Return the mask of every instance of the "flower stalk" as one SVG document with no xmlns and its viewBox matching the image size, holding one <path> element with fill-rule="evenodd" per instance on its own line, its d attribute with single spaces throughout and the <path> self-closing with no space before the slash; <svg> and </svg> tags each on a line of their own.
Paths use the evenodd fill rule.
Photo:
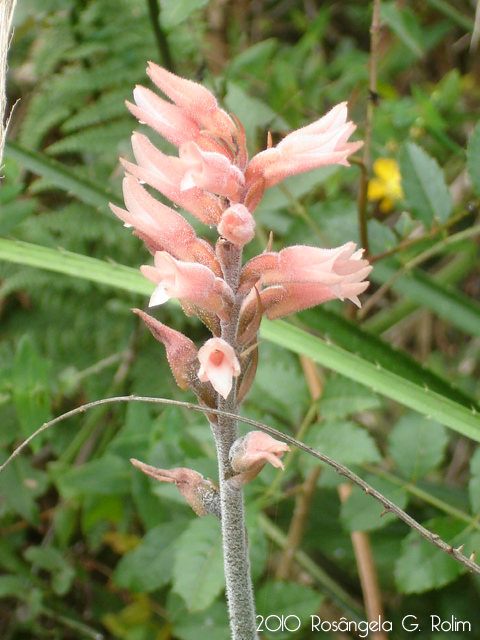
<svg viewBox="0 0 480 640">
<path fill-rule="evenodd" d="M 320 120 L 286 136 L 275 148 L 271 144 L 249 161 L 243 128 L 238 120 L 220 109 L 214 96 L 206 88 L 150 63 L 147 74 L 168 99 L 140 86 L 133 91 L 136 104 L 128 105 L 133 114 L 178 147 L 178 156 L 164 155 L 142 134 L 133 134 L 132 143 L 136 163 L 122 161 L 127 173 L 123 185 L 126 211 L 112 205 L 113 212 L 142 239 L 153 256 L 153 265 L 141 266 L 142 274 L 156 285 L 148 305 L 155 308 L 176 297 L 187 315 L 196 314 L 213 334 L 199 349 L 186 337 L 143 312 L 135 309 L 157 340 L 164 344 L 171 369 L 180 388 L 192 390 L 205 408 L 216 444 L 219 475 L 217 484 L 184 467 L 164 471 L 134 460 L 135 467 L 160 481 L 174 483 L 198 515 L 215 514 L 221 519 L 227 599 L 233 640 L 254 640 L 256 636 L 255 613 L 244 512 L 243 486 L 257 475 L 267 462 L 282 468 L 280 459 L 289 446 L 259 432 L 252 432 L 239 439 L 236 415 L 254 380 L 258 356 L 258 329 L 263 314 L 272 320 L 334 298 L 349 299 L 359 306 L 359 296 L 369 284 L 365 280 L 371 268 L 352 242 L 335 249 L 295 246 L 275 252 L 270 249 L 243 265 L 243 247 L 254 238 L 254 211 L 266 190 L 289 176 L 329 164 L 349 164 L 347 159 L 362 143 L 347 141 L 356 127 L 348 120 L 346 103 L 339 104 Z M 160 192 L 204 223 L 217 226 L 219 237 L 215 247 L 196 236 L 193 229 L 178 212 L 158 202 L 143 184 Z"/>
</svg>

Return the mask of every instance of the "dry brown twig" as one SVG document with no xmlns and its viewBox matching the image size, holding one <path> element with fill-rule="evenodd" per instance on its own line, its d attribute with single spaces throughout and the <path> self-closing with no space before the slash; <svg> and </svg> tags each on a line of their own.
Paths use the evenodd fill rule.
<svg viewBox="0 0 480 640">
<path fill-rule="evenodd" d="M 85 404 L 63 414 L 44 424 L 21 444 L 15 450 L 10 456 L 0 467 L 0 473 L 27 447 L 34 438 L 56 424 L 90 409 L 105 404 L 111 404 L 121 402 L 141 402 L 181 407 L 185 409 L 218 415 L 228 418 L 235 419 L 261 430 L 274 437 L 279 438 L 309 454 L 333 468 L 340 475 L 346 478 L 358 486 L 365 492 L 383 505 L 385 513 L 391 512 L 432 544 L 457 561 L 475 574 L 480 575 L 480 566 L 475 563 L 475 552 L 468 559 L 463 553 L 463 544 L 456 548 L 441 539 L 439 535 L 428 530 L 410 516 L 382 494 L 371 486 L 345 466 L 316 450 L 311 448 L 294 438 L 258 421 L 247 418 L 217 409 L 203 407 L 192 403 L 162 398 L 129 395 L 102 399 Z"/>
<path fill-rule="evenodd" d="M 6 97 L 6 85 L 7 63 L 7 57 L 11 36 L 11 27 L 16 0 L 0 0 L 0 166 L 2 161 L 7 129 L 8 127 L 9 117 L 5 117 L 7 104 Z"/>
</svg>

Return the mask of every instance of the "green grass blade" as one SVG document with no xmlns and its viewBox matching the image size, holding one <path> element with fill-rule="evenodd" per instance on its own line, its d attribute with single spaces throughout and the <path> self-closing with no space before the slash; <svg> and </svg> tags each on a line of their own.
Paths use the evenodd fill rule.
<svg viewBox="0 0 480 640">
<path fill-rule="evenodd" d="M 94 258 L 58 249 L 58 250 L 24 242 L 0 238 L 0 260 L 21 264 L 81 278 L 98 283 L 111 286 L 118 289 L 150 296 L 153 290 L 153 285 L 141 275 L 139 270 L 114 263 L 110 263 Z"/>
<path fill-rule="evenodd" d="M 431 276 L 420 270 L 416 269 L 397 279 L 391 286 L 394 291 L 417 303 L 420 307 L 425 307 L 466 333 L 480 337 L 480 305 L 476 302 L 462 293 L 437 282 Z M 374 281 L 382 284 L 392 278 L 396 274 L 396 269 L 384 263 L 380 263 L 375 265 L 370 278 Z"/>
<path fill-rule="evenodd" d="M 439 422 L 468 437 L 480 442 L 480 419 L 475 410 L 469 409 L 443 396 L 385 369 L 380 365 L 373 364 L 358 356 L 308 333 L 301 329 L 284 321 L 271 322 L 264 319 L 261 326 L 261 337 L 271 341 L 300 355 L 306 355 L 316 362 L 372 389 L 376 392 Z"/>
<path fill-rule="evenodd" d="M 79 177 L 75 171 L 43 154 L 25 148 L 13 142 L 7 142 L 5 146 L 5 156 L 21 164 L 37 175 L 45 177 L 54 185 L 72 194 L 82 201 L 109 213 L 109 202 L 123 207 L 123 200 L 118 196 L 87 180 Z"/>
<path fill-rule="evenodd" d="M 377 365 L 417 384 L 421 387 L 427 386 L 429 389 L 469 408 L 474 407 L 480 412 L 480 404 L 474 399 L 434 372 L 420 364 L 408 354 L 395 348 L 377 336 L 366 330 L 360 325 L 319 305 L 317 309 L 303 312 L 299 318 L 306 327 L 307 331 L 311 329 L 324 335 L 327 340 L 332 340 L 339 346 L 369 362 Z"/>
<path fill-rule="evenodd" d="M 309 356 L 312 360 L 368 387 L 372 388 L 376 392 L 434 419 L 451 428 L 457 432 L 480 442 L 480 418 L 475 411 L 408 379 L 366 359 L 310 334 L 306 331 L 284 321 L 271 322 L 264 318 L 261 327 L 261 337 L 271 341 L 298 354 Z M 60 250 L 55 250 L 26 243 L 4 239 L 0 239 L 0 259 L 49 270 L 111 286 L 118 289 L 145 295 L 150 295 L 153 286 L 135 269 Z"/>
</svg>

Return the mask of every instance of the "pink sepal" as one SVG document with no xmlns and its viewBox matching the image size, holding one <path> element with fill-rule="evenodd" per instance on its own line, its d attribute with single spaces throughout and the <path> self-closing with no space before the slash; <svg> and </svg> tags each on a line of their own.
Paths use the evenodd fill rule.
<svg viewBox="0 0 480 640">
<path fill-rule="evenodd" d="M 126 102 L 129 109 L 141 123 L 145 123 L 163 136 L 177 147 L 189 140 L 197 138 L 200 134 L 201 129 L 194 119 L 190 118 L 184 111 L 175 105 L 164 100 L 148 89 L 137 85 L 133 93 L 136 105 Z"/>
<path fill-rule="evenodd" d="M 227 321 L 234 296 L 230 288 L 223 279 L 216 277 L 212 270 L 201 264 L 179 261 L 166 252 L 160 251 L 155 254 L 154 261 L 155 266 L 143 265 L 141 269 L 143 275 L 156 284 L 156 288 L 150 299 L 149 306 L 156 306 L 165 302 L 171 298 L 177 298 L 211 312 L 215 313 L 222 319 Z"/>
<path fill-rule="evenodd" d="M 155 199 L 141 186 L 136 178 L 127 174 L 123 181 L 123 194 L 127 211 L 111 204 L 112 211 L 128 225 L 133 226 L 138 231 L 148 237 L 157 250 L 163 249 L 169 252 L 176 258 L 189 261 L 194 259 L 191 248 L 196 243 L 197 239 L 195 232 L 180 214 Z"/>
<path fill-rule="evenodd" d="M 221 517 L 220 497 L 218 488 L 211 480 L 203 478 L 203 476 L 197 472 L 187 468 L 176 468 L 169 470 L 159 469 L 141 462 L 133 458 L 129 461 L 136 467 L 146 474 L 160 482 L 173 483 L 180 491 L 197 515 L 202 517 L 210 513 L 219 518 Z"/>
<path fill-rule="evenodd" d="M 212 194 L 205 192 L 203 188 L 195 187 L 186 191 L 181 189 L 181 184 L 185 173 L 184 168 L 179 158 L 164 154 L 155 147 L 144 134 L 135 133 L 132 137 L 132 146 L 138 166 L 127 161 L 121 161 L 126 169 L 141 181 L 145 182 L 156 189 L 179 206 L 183 208 L 199 219 L 205 224 L 209 225 L 218 224 L 223 208 L 218 198 Z"/>
<path fill-rule="evenodd" d="M 153 317 L 138 309 L 133 309 L 133 312 L 137 314 L 144 322 L 156 340 L 164 344 L 169 364 L 177 383 L 182 390 L 185 390 L 192 387 L 192 382 L 198 366 L 197 351 L 195 345 L 191 340 L 181 333 L 163 324 Z"/>
<path fill-rule="evenodd" d="M 234 201 L 238 199 L 245 182 L 244 174 L 222 154 L 214 152 L 204 151 L 192 141 L 179 148 L 179 156 L 183 172 L 183 176 L 180 187 L 181 191 L 185 191 L 194 187 L 200 187 L 218 195 L 223 195 Z"/>
<path fill-rule="evenodd" d="M 284 453 L 290 450 L 289 446 L 260 431 L 253 431 L 235 441 L 230 450 L 229 456 L 232 469 L 239 474 L 231 478 L 231 482 L 239 488 L 254 478 L 261 470 L 268 461 L 273 467 L 285 469 L 281 460 Z"/>
<path fill-rule="evenodd" d="M 352 122 L 347 122 L 347 110 L 346 103 L 342 103 L 336 106 L 321 119 L 286 136 L 277 146 L 261 152 L 253 157 L 247 168 L 247 182 L 248 186 L 261 175 L 265 178 L 265 187 L 270 187 L 290 176 L 315 168 L 327 165 L 338 164 L 348 165 L 347 157 L 362 146 L 363 142 L 346 142 L 356 128 Z"/>
<path fill-rule="evenodd" d="M 203 128 L 226 137 L 231 138 L 236 134 L 237 128 L 226 112 L 219 108 L 215 96 L 203 86 L 190 80 L 182 78 L 151 62 L 146 70 L 153 82 L 180 108 Z"/>
</svg>

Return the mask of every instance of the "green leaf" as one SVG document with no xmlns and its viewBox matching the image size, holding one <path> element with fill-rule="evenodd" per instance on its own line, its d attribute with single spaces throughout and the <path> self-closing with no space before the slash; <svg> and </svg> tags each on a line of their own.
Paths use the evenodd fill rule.
<svg viewBox="0 0 480 640">
<path fill-rule="evenodd" d="M 449 287 L 437 282 L 428 274 L 419 269 L 415 269 L 400 277 L 392 285 L 392 289 L 418 304 L 419 307 L 426 307 L 444 319 L 449 323 L 467 333 L 480 337 L 480 304 L 454 287 Z M 374 282 L 381 283 L 389 281 L 397 273 L 397 268 L 385 263 L 377 263 L 370 277 Z"/>
<path fill-rule="evenodd" d="M 460 574 L 467 571 L 462 565 L 449 556 L 439 551 L 436 547 L 426 540 L 419 537 L 417 533 L 412 531 L 403 541 L 401 554 L 397 561 L 395 571 L 395 579 L 399 591 L 405 593 L 421 593 L 428 590 L 442 587 L 456 579 Z M 443 539 L 455 545 L 454 538 L 465 529 L 465 522 L 439 518 L 425 524 L 426 528 L 436 533 Z M 467 556 L 471 551 L 464 550 Z"/>
<path fill-rule="evenodd" d="M 161 10 L 160 19 L 163 27 L 168 30 L 172 29 L 184 21 L 196 10 L 208 4 L 208 0 L 160 0 Z"/>
<path fill-rule="evenodd" d="M 25 556 L 34 566 L 42 569 L 52 574 L 52 588 L 55 593 L 60 596 L 65 595 L 70 590 L 75 574 L 74 570 L 65 559 L 60 551 L 51 546 L 44 547 L 42 546 L 29 546 L 25 552 Z"/>
<path fill-rule="evenodd" d="M 63 472 L 60 464 L 56 470 L 56 464 L 49 467 L 58 475 L 57 483 L 61 492 L 65 499 L 69 499 L 79 496 L 92 496 L 126 494 L 130 492 L 130 485 L 131 465 L 125 460 L 111 454 L 107 454 L 101 458 L 90 461 L 79 467 L 73 467 Z"/>
<path fill-rule="evenodd" d="M 176 594 L 172 594 L 169 598 L 169 611 L 172 617 L 173 625 L 171 632 L 174 637 L 183 640 L 197 640 L 201 639 L 216 640 L 224 640 L 230 637 L 230 630 L 228 620 L 228 614 L 226 603 L 221 601 L 213 603 L 208 609 L 195 613 L 186 610 L 184 603 L 182 602 L 183 606 L 175 611 L 173 602 L 174 598 L 181 600 Z"/>
<path fill-rule="evenodd" d="M 80 177 L 75 170 L 69 169 L 66 165 L 51 159 L 43 154 L 25 148 L 13 142 L 7 142 L 5 146 L 5 156 L 18 162 L 36 174 L 45 177 L 54 185 L 72 194 L 84 202 L 92 205 L 109 215 L 109 203 L 111 202 L 119 206 L 123 206 L 123 201 L 119 196 L 88 180 Z"/>
<path fill-rule="evenodd" d="M 474 191 L 476 196 L 480 196 L 480 121 L 479 121 L 469 139 L 466 151 L 467 159 L 466 165 Z"/>
<path fill-rule="evenodd" d="M 365 429 L 351 422 L 328 421 L 321 424 L 312 425 L 307 435 L 306 442 L 326 455 L 345 465 L 358 464 L 381 461 L 381 457 L 374 440 Z"/>
<path fill-rule="evenodd" d="M 480 448 L 477 448 L 470 461 L 470 479 L 468 487 L 472 512 L 477 514 L 480 510 Z"/>
<path fill-rule="evenodd" d="M 416 18 L 411 12 L 405 9 L 400 11 L 395 2 L 389 3 L 382 3 L 381 8 L 381 17 L 388 25 L 405 45 L 410 49 L 415 56 L 419 58 L 423 57 L 424 53 L 423 47 L 417 33 L 418 29 L 415 22 Z"/>
<path fill-rule="evenodd" d="M 480 442 L 480 420 L 472 403 L 473 409 L 466 408 L 459 397 L 452 401 L 448 390 L 437 393 L 420 383 L 421 378 L 411 379 L 408 373 L 397 374 L 382 366 L 381 362 L 372 363 L 367 355 L 358 356 L 345 350 L 284 321 L 278 320 L 274 322 L 264 319 L 261 324 L 260 337 L 299 354 L 309 356 L 312 360 L 368 387 L 376 392 L 434 419 L 462 434 Z M 150 295 L 152 289 L 150 284 L 137 270 L 66 252 L 59 252 L 41 247 L 0 239 L 0 258 L 69 274 L 78 277 L 104 283 L 116 288 Z M 365 338 L 363 332 L 351 332 L 367 351 L 370 345 L 364 342 Z"/>
<path fill-rule="evenodd" d="M 86 279 L 87 280 L 111 286 L 121 290 L 150 295 L 153 291 L 151 283 L 142 276 L 139 270 L 70 252 L 61 249 L 57 250 L 28 243 L 0 238 L 0 258 L 7 261 L 31 266 Z"/>
<path fill-rule="evenodd" d="M 399 420 L 394 427 L 389 437 L 390 445 L 390 452 L 402 474 L 409 482 L 414 482 L 435 468 L 442 462 L 448 442 L 448 435 L 446 429 L 439 423 L 414 413 L 410 413 Z"/>
<path fill-rule="evenodd" d="M 310 622 L 310 618 L 318 609 L 325 596 L 302 584 L 277 581 L 269 581 L 259 589 L 256 597 L 258 610 L 257 620 L 258 630 L 264 638 L 285 638 L 292 637 L 292 632 L 298 631 L 302 627 Z M 282 620 L 284 625 L 282 630 Z"/>
<path fill-rule="evenodd" d="M 116 567 L 114 575 L 115 584 L 119 587 L 138 593 L 147 593 L 157 590 L 171 581 L 174 553 L 174 548 L 179 537 L 186 526 L 187 520 L 182 520 L 159 525 L 147 533 L 138 547 L 120 559 Z"/>
<path fill-rule="evenodd" d="M 264 319 L 261 325 L 260 336 L 302 355 L 308 356 L 314 361 L 363 384 L 377 392 L 438 421 L 475 440 L 480 442 L 480 419 L 475 410 L 468 409 L 447 398 L 383 368 L 380 364 L 373 364 L 360 357 L 308 333 L 284 321 L 271 321 Z"/>
<path fill-rule="evenodd" d="M 32 468 L 29 460 L 23 457 L 18 457 L 9 464 L 0 475 L 0 495 L 12 512 L 17 513 L 29 522 L 35 525 L 39 525 L 39 509 L 35 499 L 45 491 L 47 486 L 47 474 L 38 470 Z M 0 461 L 4 463 L 7 457 L 2 451 L 0 454 Z"/>
<path fill-rule="evenodd" d="M 24 336 L 21 340 L 15 357 L 12 380 L 14 405 L 24 436 L 28 437 L 41 425 L 50 418 L 50 401 L 49 378 L 52 363 L 40 356 L 33 342 L 29 336 Z M 38 445 L 39 441 L 34 444 Z"/>
<path fill-rule="evenodd" d="M 392 513 L 387 513 L 383 516 L 384 507 L 374 499 L 368 496 L 358 487 L 355 486 L 349 498 L 341 507 L 341 520 L 344 527 L 349 531 L 372 531 L 383 527 L 398 518 Z M 374 476 L 368 476 L 366 481 L 398 506 L 399 508 L 404 509 L 408 500 L 408 496 L 403 488 L 385 478 L 378 478 Z"/>
<path fill-rule="evenodd" d="M 358 383 L 340 376 L 335 376 L 328 379 L 323 392 L 319 405 L 320 412 L 325 419 L 343 418 L 352 414 L 370 409 L 379 408 L 381 404 L 378 396 Z"/>
<path fill-rule="evenodd" d="M 443 223 L 449 218 L 452 210 L 452 200 L 442 171 L 435 160 L 416 144 L 407 141 L 400 152 L 400 167 L 402 178 L 402 185 L 407 203 L 415 216 L 428 227 L 434 222 Z"/>
<path fill-rule="evenodd" d="M 225 586 L 225 580 L 223 570 L 223 560 L 221 526 L 216 519 L 209 517 L 193 520 L 190 525 L 179 538 L 173 569 L 173 590 L 184 598 L 190 612 L 201 611 L 209 607 Z"/>
</svg>

